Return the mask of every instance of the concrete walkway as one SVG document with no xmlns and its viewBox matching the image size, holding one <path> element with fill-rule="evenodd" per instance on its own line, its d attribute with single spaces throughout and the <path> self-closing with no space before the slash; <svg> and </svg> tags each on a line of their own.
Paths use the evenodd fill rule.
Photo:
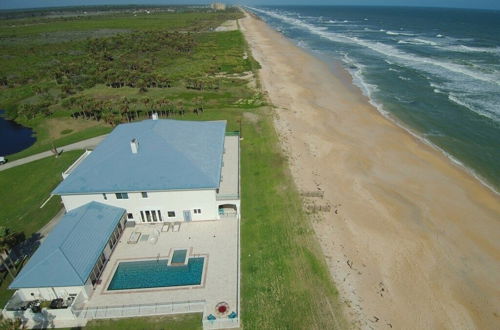
<svg viewBox="0 0 500 330">
<path fill-rule="evenodd" d="M 75 150 L 94 148 L 97 145 L 107 136 L 107 134 L 84 140 L 68 145 L 57 148 L 59 152 Z M 48 157 L 53 156 L 52 151 L 46 151 L 41 153 L 35 154 L 27 157 L 12 161 L 0 166 L 0 171 L 1 171 L 17 166 Z"/>
</svg>

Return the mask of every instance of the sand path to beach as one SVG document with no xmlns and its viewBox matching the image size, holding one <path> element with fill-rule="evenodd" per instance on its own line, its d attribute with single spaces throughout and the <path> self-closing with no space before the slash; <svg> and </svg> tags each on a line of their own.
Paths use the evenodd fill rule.
<svg viewBox="0 0 500 330">
<path fill-rule="evenodd" d="M 289 156 L 293 176 L 299 189 L 311 194 L 319 189 L 325 193 L 323 197 L 306 197 L 313 210 L 332 208 L 328 211 L 318 211 L 314 227 L 349 318 L 358 327 L 368 329 L 498 329 L 500 325 L 500 198 L 440 153 L 417 139 L 378 113 L 351 82 L 351 77 L 340 67 L 334 70 L 294 45 L 260 20 L 248 16 L 239 22 L 255 57 L 262 66 L 260 72 L 263 88 L 277 109 L 275 124 L 284 148 Z"/>
</svg>

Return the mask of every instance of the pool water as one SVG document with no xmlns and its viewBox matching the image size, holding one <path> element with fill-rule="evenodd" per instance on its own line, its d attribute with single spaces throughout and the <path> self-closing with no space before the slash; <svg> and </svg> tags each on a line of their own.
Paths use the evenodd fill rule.
<svg viewBox="0 0 500 330">
<path fill-rule="evenodd" d="M 108 290 L 121 290 L 166 287 L 171 287 L 193 285 L 197 285 L 201 284 L 204 262 L 204 257 L 198 257 L 194 258 L 190 258 L 186 266 L 167 266 L 168 259 L 163 259 L 146 261 L 120 262 L 108 287 Z"/>
<path fill-rule="evenodd" d="M 175 250 L 172 257 L 171 264 L 184 264 L 186 259 L 187 254 L 187 250 Z"/>
</svg>

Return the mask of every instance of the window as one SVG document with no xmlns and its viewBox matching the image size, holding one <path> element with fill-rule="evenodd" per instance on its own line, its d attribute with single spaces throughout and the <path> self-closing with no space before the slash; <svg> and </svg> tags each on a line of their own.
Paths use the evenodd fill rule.
<svg viewBox="0 0 500 330">
<path fill-rule="evenodd" d="M 148 198 L 148 194 L 149 193 L 145 192 L 140 193 L 142 194 L 142 198 Z"/>
<path fill-rule="evenodd" d="M 107 201 L 107 197 L 106 193 L 102 193 L 102 195 L 105 201 L 106 199 Z"/>
<path fill-rule="evenodd" d="M 201 214 L 201 209 L 194 209 L 194 213 L 197 214 Z"/>
<path fill-rule="evenodd" d="M 127 213 L 127 218 L 129 219 L 133 219 L 133 214 L 131 213 Z"/>
<path fill-rule="evenodd" d="M 173 211 L 168 211 L 168 217 L 175 217 L 175 212 Z"/>
<path fill-rule="evenodd" d="M 128 199 L 128 193 L 115 193 L 117 199 Z"/>
<path fill-rule="evenodd" d="M 141 217 L 142 222 L 145 222 L 144 212 L 142 211 L 140 211 Z"/>
<path fill-rule="evenodd" d="M 158 210 L 158 213 L 159 221 L 163 221 L 162 218 L 160 210 Z"/>
</svg>

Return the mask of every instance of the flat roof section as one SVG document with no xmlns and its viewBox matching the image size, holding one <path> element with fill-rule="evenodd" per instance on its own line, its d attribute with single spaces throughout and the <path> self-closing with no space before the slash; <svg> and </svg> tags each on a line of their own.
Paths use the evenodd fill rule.
<svg viewBox="0 0 500 330">
<path fill-rule="evenodd" d="M 239 199 L 239 141 L 239 136 L 225 136 L 224 150 L 221 173 L 221 179 L 219 189 L 218 198 L 229 199 Z"/>
</svg>

